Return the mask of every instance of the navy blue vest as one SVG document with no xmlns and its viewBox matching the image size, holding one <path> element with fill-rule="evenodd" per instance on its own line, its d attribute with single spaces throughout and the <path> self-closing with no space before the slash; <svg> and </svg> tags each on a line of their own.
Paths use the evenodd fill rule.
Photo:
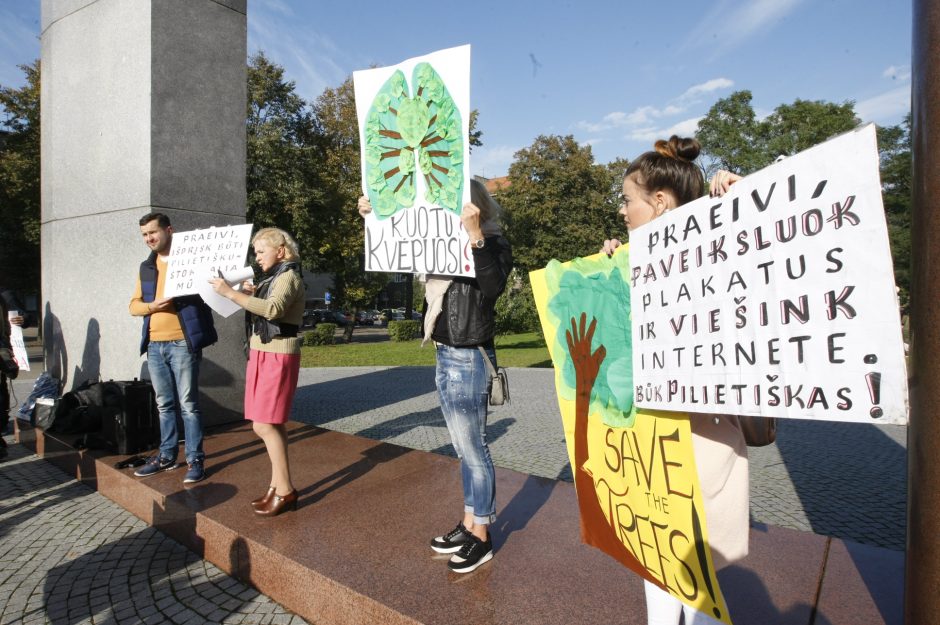
<svg viewBox="0 0 940 625">
<path fill-rule="evenodd" d="M 187 295 L 174 298 L 174 303 L 187 345 L 191 353 L 215 343 L 218 339 L 211 310 L 205 303 L 199 295 Z M 158 274 L 156 263 L 156 252 L 152 252 L 148 259 L 141 263 L 139 272 L 143 302 L 149 303 L 155 300 Z M 142 329 L 141 354 L 146 352 L 150 341 L 149 332 L 151 316 L 146 314 Z"/>
</svg>

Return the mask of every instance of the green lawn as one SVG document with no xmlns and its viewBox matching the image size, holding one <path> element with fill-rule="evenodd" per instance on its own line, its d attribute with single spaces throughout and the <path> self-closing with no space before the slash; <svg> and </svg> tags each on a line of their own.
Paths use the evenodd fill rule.
<svg viewBox="0 0 940 625">
<path fill-rule="evenodd" d="M 355 342 L 355 337 L 353 342 L 348 344 L 342 343 L 331 346 L 302 347 L 301 367 L 372 366 L 430 366 L 435 364 L 435 350 L 431 342 L 422 348 L 419 340 L 404 342 L 395 342 L 388 340 L 377 342 Z M 537 332 L 502 336 L 496 339 L 498 362 L 499 366 L 514 367 L 550 367 L 551 363 L 543 337 Z"/>
</svg>

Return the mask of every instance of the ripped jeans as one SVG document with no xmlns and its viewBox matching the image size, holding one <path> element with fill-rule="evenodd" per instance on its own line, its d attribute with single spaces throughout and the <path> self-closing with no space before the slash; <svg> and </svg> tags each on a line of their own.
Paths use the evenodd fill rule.
<svg viewBox="0 0 940 625">
<path fill-rule="evenodd" d="M 489 524 L 495 521 L 495 470 L 486 441 L 486 428 L 488 397 L 487 391 L 488 373 L 481 352 L 475 347 L 454 347 L 438 344 L 437 349 L 436 383 L 440 398 L 442 412 L 454 447 L 460 460 L 465 512 L 473 514 L 475 524 Z M 488 353 L 495 366 L 495 353 L 493 349 L 487 349 Z"/>
</svg>

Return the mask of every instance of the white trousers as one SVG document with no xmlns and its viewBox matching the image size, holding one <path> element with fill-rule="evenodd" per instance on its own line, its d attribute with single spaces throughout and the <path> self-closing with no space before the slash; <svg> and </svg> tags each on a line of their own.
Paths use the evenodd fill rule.
<svg viewBox="0 0 940 625">
<path fill-rule="evenodd" d="M 706 614 L 686 605 L 665 591 L 648 581 L 644 581 L 648 620 L 648 625 L 680 625 L 680 615 L 685 614 L 684 625 L 720 625 L 721 622 Z"/>
</svg>

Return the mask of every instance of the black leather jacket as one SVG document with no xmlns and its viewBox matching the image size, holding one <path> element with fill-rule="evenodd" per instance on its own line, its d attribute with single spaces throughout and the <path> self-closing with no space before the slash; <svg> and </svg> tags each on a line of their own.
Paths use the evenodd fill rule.
<svg viewBox="0 0 940 625">
<path fill-rule="evenodd" d="M 497 298 L 505 289 L 508 277 L 513 265 L 512 252 L 509 242 L 502 236 L 486 237 L 483 249 L 472 248 L 476 278 L 454 278 L 444 296 L 441 312 L 435 323 L 431 338 L 437 342 L 454 347 L 466 347 L 490 344 L 495 336 L 495 316 L 494 309 Z"/>
</svg>

